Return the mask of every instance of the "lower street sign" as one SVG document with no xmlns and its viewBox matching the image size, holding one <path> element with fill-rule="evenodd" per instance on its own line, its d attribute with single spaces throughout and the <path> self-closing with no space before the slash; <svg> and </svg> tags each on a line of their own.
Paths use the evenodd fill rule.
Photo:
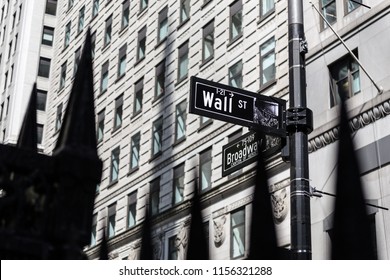
<svg viewBox="0 0 390 280">
<path fill-rule="evenodd" d="M 280 151 L 282 145 L 280 137 L 276 137 L 267 135 L 259 136 L 259 133 L 254 132 L 250 132 L 246 134 L 223 146 L 223 151 L 222 176 L 226 176 L 256 161 L 259 153 L 262 153 L 262 157 L 268 157 Z"/>
<path fill-rule="evenodd" d="M 284 118 L 286 103 L 283 99 L 265 96 L 247 91 L 191 76 L 190 107 L 189 112 L 208 117 L 224 121 L 249 127 L 267 134 L 285 137 L 286 134 Z"/>
</svg>

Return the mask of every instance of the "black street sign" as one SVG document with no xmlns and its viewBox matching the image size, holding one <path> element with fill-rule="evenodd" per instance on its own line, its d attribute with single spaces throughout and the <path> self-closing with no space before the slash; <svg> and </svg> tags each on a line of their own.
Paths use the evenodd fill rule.
<svg viewBox="0 0 390 280">
<path fill-rule="evenodd" d="M 194 113 L 200 115 L 232 123 L 249 127 L 267 134 L 275 135 L 285 137 L 286 135 L 284 120 L 284 113 L 287 102 L 283 99 L 265 96 L 240 89 L 232 87 L 195 77 L 191 77 L 190 106 L 190 113 Z"/>
<path fill-rule="evenodd" d="M 261 134 L 254 132 L 248 132 L 248 133 L 223 146 L 223 150 L 222 154 L 223 158 L 222 167 L 222 176 L 226 176 L 256 161 L 258 155 L 261 151 L 263 158 L 268 157 L 275 154 L 280 151 L 282 144 L 281 138 L 268 135 L 264 135 L 261 137 L 258 136 Z"/>
</svg>

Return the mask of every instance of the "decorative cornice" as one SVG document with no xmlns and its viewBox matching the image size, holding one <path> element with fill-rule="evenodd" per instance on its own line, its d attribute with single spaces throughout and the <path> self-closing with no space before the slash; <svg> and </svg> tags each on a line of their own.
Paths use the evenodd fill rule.
<svg viewBox="0 0 390 280">
<path fill-rule="evenodd" d="M 353 117 L 349 122 L 350 127 L 352 132 L 355 132 L 383 118 L 384 118 L 390 114 L 390 98 L 384 101 Z M 314 152 L 332 143 L 333 143 L 339 139 L 339 126 L 332 128 L 317 136 L 309 140 L 309 153 Z"/>
</svg>

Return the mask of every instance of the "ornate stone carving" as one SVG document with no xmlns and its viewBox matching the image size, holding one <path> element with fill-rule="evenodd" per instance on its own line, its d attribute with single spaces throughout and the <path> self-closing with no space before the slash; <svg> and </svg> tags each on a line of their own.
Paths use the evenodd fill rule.
<svg viewBox="0 0 390 280">
<path fill-rule="evenodd" d="M 178 252 L 178 259 L 180 260 L 184 260 L 186 256 L 186 252 L 188 241 L 188 237 L 187 228 L 183 225 L 176 237 L 175 244 L 176 247 Z"/>
<path fill-rule="evenodd" d="M 221 246 L 224 243 L 226 235 L 225 232 L 226 215 L 222 215 L 224 216 L 218 217 L 219 218 L 213 220 L 214 230 L 214 243 L 217 248 Z"/>
<path fill-rule="evenodd" d="M 361 113 L 350 120 L 349 123 L 352 132 L 356 131 L 366 126 L 371 124 L 380 119 L 384 118 L 390 114 L 390 99 L 384 102 L 373 107 L 366 111 Z M 308 145 L 309 153 L 313 152 L 330 144 L 338 140 L 339 136 L 339 127 L 335 127 L 321 134 L 310 140 Z"/>
<path fill-rule="evenodd" d="M 288 199 L 287 195 L 286 188 L 283 189 L 275 192 L 271 194 L 271 199 L 273 207 L 273 214 L 275 223 L 278 224 L 282 223 L 285 219 L 287 215 L 288 211 Z"/>
</svg>

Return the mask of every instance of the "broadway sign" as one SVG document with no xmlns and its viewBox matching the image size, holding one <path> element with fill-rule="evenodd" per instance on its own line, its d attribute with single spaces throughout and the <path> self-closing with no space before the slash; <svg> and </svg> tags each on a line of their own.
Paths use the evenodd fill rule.
<svg viewBox="0 0 390 280">
<path fill-rule="evenodd" d="M 284 124 L 284 113 L 287 102 L 283 99 L 265 96 L 240 89 L 213 82 L 195 77 L 191 77 L 190 106 L 190 113 L 194 113 L 200 115 L 240 125 L 249 127 L 267 134 L 285 137 L 286 135 Z"/>
<path fill-rule="evenodd" d="M 256 161 L 259 153 L 265 158 L 277 153 L 281 148 L 281 138 L 279 137 L 269 136 L 263 135 L 263 137 L 259 137 L 259 133 L 249 132 L 242 136 L 223 146 L 223 151 L 222 176 L 226 176 Z"/>
</svg>

